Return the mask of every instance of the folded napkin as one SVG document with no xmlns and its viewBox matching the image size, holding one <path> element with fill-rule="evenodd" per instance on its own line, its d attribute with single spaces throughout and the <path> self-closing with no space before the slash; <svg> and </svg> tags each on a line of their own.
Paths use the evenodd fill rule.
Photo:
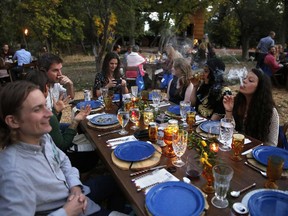
<svg viewBox="0 0 288 216">
<path fill-rule="evenodd" d="M 207 119 L 206 118 L 199 116 L 201 115 L 196 115 L 195 121 L 196 120 L 195 124 L 199 124 L 205 121 L 207 121 Z"/>
<path fill-rule="evenodd" d="M 105 114 L 105 112 L 101 113 L 98 113 L 89 115 L 86 117 L 89 121 L 90 120 L 94 117 L 100 115 Z"/>
<path fill-rule="evenodd" d="M 166 101 L 161 101 L 158 107 L 158 108 L 168 106 L 170 105 L 170 103 Z M 150 104 L 151 106 L 155 108 L 157 105 L 155 104 Z"/>
<path fill-rule="evenodd" d="M 133 141 L 137 141 L 137 140 L 134 135 L 128 135 L 130 136 L 126 136 L 112 139 L 106 141 L 108 147 L 112 148 L 110 149 L 115 149 L 118 145 L 128 142 Z"/>
<path fill-rule="evenodd" d="M 245 144 L 251 143 L 251 140 L 247 138 L 245 138 L 244 143 Z M 232 139 L 231 139 L 227 141 L 228 146 L 231 147 L 232 143 Z M 218 140 L 219 142 L 223 142 L 219 139 Z"/>
<path fill-rule="evenodd" d="M 166 170 L 167 169 L 163 168 L 159 170 L 158 169 L 152 172 L 143 175 L 143 177 L 139 178 L 134 182 L 137 188 L 143 188 L 147 187 L 146 191 L 145 189 L 145 194 L 152 188 L 147 186 L 154 184 L 170 181 L 178 181 L 180 180 Z"/>
</svg>

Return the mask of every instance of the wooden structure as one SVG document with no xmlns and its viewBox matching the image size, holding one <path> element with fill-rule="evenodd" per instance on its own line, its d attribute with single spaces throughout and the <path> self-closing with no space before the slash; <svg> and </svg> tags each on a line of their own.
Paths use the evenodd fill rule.
<svg viewBox="0 0 288 216">
<path fill-rule="evenodd" d="M 193 35 L 193 38 L 198 40 L 203 38 L 204 33 L 205 15 L 205 10 L 204 8 L 196 11 L 191 17 L 191 27 L 187 30 L 192 32 L 188 32 L 188 35 Z"/>
</svg>

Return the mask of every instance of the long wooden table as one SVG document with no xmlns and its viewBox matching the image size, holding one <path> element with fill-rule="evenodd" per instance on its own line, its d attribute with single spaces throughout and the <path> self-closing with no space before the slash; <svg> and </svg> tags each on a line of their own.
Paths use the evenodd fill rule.
<svg viewBox="0 0 288 216">
<path fill-rule="evenodd" d="M 120 169 L 113 164 L 111 157 L 112 150 L 106 146 L 106 141 L 109 139 L 116 138 L 120 136 L 118 133 L 111 134 L 103 137 L 97 137 L 104 131 L 98 131 L 87 126 L 87 119 L 80 124 L 82 130 L 95 145 L 100 156 L 103 162 L 110 171 L 122 189 L 127 198 L 130 202 L 137 216 L 148 215 L 145 209 L 145 196 L 143 192 L 137 192 L 133 182 L 132 184 L 130 174 L 134 171 L 125 171 Z M 231 189 L 235 190 L 239 190 L 255 182 L 257 186 L 253 189 L 258 189 L 263 188 L 266 180 L 260 173 L 248 167 L 244 163 L 245 159 L 239 162 L 235 162 L 230 159 L 232 152 L 225 152 L 219 151 L 218 156 L 223 162 L 230 165 L 234 169 L 234 174 L 230 186 Z M 229 195 L 227 195 L 229 202 L 229 207 L 223 209 L 219 209 L 213 206 L 210 201 L 214 194 L 208 194 L 207 200 L 210 206 L 205 215 L 230 215 L 231 207 L 233 203 L 240 202 L 246 193 L 244 193 L 237 198 L 233 198 Z M 182 180 L 185 175 L 185 167 L 177 168 L 175 173 L 173 173 L 176 177 Z M 281 179 L 277 181 L 280 190 L 288 190 L 288 183 L 287 179 Z M 191 183 L 199 188 L 206 183 L 205 178 L 201 177 L 200 178 L 192 181 Z M 162 155 L 160 163 L 162 165 L 166 164 L 167 166 L 171 166 L 171 159 L 168 158 Z M 249 149 L 254 146 L 255 146 L 261 142 L 252 138 L 251 137 L 252 143 L 245 145 L 245 150 Z M 133 134 L 136 131 L 130 131 L 129 128 L 133 125 L 129 122 L 125 130 L 129 130 L 129 134 Z M 187 150 L 185 154 L 197 154 L 192 150 Z"/>
</svg>

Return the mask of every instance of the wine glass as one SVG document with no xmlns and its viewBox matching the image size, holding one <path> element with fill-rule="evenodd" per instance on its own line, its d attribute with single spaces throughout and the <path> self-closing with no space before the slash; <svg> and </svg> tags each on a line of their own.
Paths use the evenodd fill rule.
<svg viewBox="0 0 288 216">
<path fill-rule="evenodd" d="M 229 118 L 222 118 L 220 121 L 220 131 L 219 138 L 222 144 L 222 145 L 219 146 L 219 149 L 222 151 L 230 151 L 231 149 L 231 148 L 228 143 L 228 141 L 232 139 L 234 127 L 233 119 Z"/>
<path fill-rule="evenodd" d="M 155 110 L 158 111 L 158 108 L 160 104 L 161 98 L 161 91 L 159 90 L 153 90 L 152 93 L 152 100 L 154 105 L 155 103 Z"/>
<path fill-rule="evenodd" d="M 187 116 L 187 112 L 191 110 L 190 105 L 190 103 L 185 101 L 180 101 L 180 114 L 182 118 L 181 120 L 183 121 L 183 127 L 188 127 L 188 125 L 186 121 Z"/>
<path fill-rule="evenodd" d="M 137 125 L 138 120 L 139 122 L 140 116 L 140 112 L 138 107 L 134 107 L 136 108 L 130 108 L 129 113 L 129 115 L 130 121 L 134 123 L 136 125 L 134 125 L 129 129 L 136 130 L 140 128 Z"/>
<path fill-rule="evenodd" d="M 186 130 L 180 129 L 177 135 L 177 133 L 174 133 L 172 137 L 173 137 L 172 144 L 174 152 L 177 157 L 177 160 L 172 162 L 173 165 L 177 167 L 181 167 L 185 165 L 185 163 L 181 160 L 181 156 L 185 153 L 187 147 L 188 137 L 188 133 Z"/>
<path fill-rule="evenodd" d="M 124 135 L 128 134 L 128 131 L 125 130 L 125 126 L 126 126 L 129 120 L 129 111 L 125 111 L 124 109 L 119 109 L 117 114 L 117 118 L 122 128 L 122 129 L 119 133 L 120 135 Z"/>
<path fill-rule="evenodd" d="M 131 93 L 133 97 L 137 97 L 138 93 L 138 86 L 131 86 Z"/>
</svg>

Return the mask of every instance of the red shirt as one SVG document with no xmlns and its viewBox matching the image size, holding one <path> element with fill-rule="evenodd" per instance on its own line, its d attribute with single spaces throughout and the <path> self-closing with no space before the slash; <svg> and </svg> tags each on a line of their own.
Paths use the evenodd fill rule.
<svg viewBox="0 0 288 216">
<path fill-rule="evenodd" d="M 264 63 L 270 68 L 273 74 L 277 72 L 281 67 L 276 60 L 276 58 L 270 53 L 269 53 L 265 56 L 264 61 Z"/>
</svg>

